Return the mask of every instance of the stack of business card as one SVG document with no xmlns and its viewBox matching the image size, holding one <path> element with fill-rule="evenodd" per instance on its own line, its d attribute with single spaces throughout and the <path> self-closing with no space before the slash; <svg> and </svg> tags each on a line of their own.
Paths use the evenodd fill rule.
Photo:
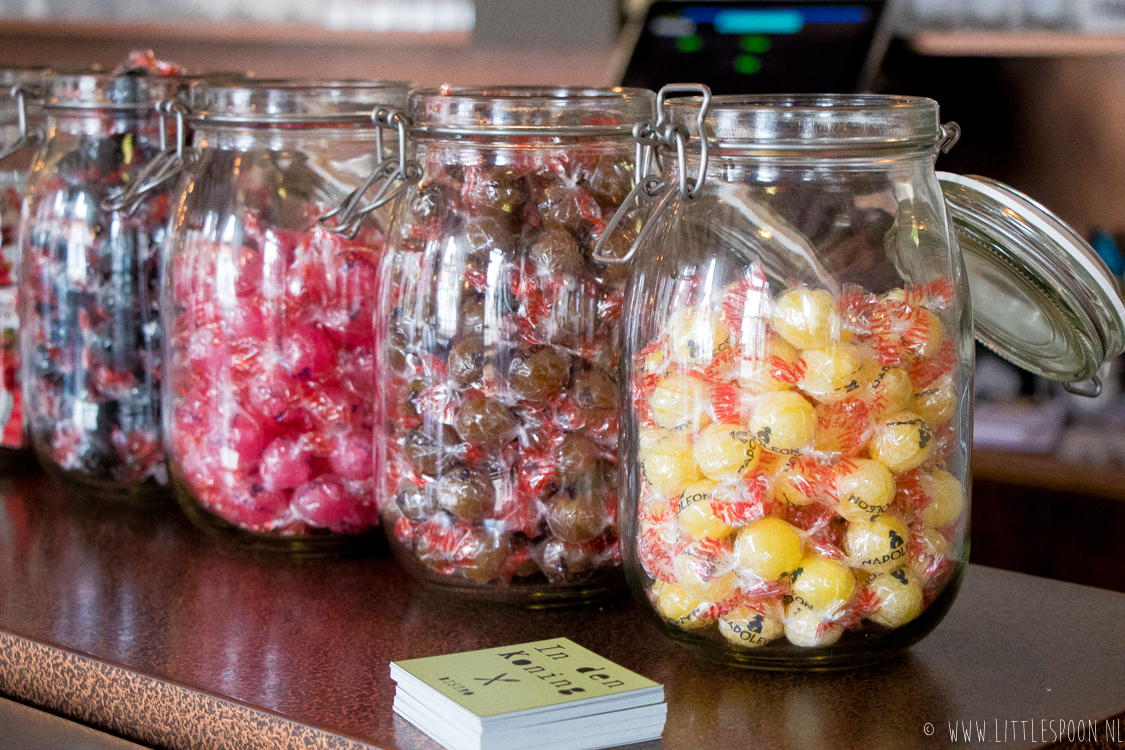
<svg viewBox="0 0 1125 750">
<path fill-rule="evenodd" d="M 393 710 L 450 750 L 518 750 L 533 747 L 539 750 L 594 750 L 656 739 L 662 734 L 667 711 L 662 686 L 603 658 L 564 638 L 504 647 L 396 662 L 389 665 L 396 688 Z"/>
</svg>

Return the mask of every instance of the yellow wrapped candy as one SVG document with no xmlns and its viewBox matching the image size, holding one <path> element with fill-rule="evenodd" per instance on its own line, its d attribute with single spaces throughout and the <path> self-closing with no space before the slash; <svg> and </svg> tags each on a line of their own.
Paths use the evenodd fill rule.
<svg viewBox="0 0 1125 750">
<path fill-rule="evenodd" d="M 696 430 L 709 420 L 705 414 L 710 398 L 709 387 L 698 379 L 678 374 L 672 374 L 662 380 L 652 392 L 649 402 L 654 420 L 659 427 L 671 430 Z"/>
<path fill-rule="evenodd" d="M 876 577 L 867 586 L 868 590 L 879 598 L 880 606 L 870 617 L 871 621 L 889 628 L 898 628 L 919 616 L 923 609 L 923 589 L 916 576 L 908 567 L 902 567 Z"/>
<path fill-rule="evenodd" d="M 688 306 L 676 310 L 669 318 L 666 324 L 673 359 L 688 367 L 705 366 L 709 364 L 721 353 L 730 347 L 729 334 L 719 317 L 711 314 L 709 310 L 693 306 Z"/>
<path fill-rule="evenodd" d="M 783 636 L 785 627 L 781 621 L 766 617 L 762 614 L 746 606 L 741 606 L 719 618 L 718 626 L 720 634 L 729 642 L 739 647 L 752 648 L 766 645 Z"/>
<path fill-rule="evenodd" d="M 893 472 L 903 473 L 919 466 L 928 458 L 933 448 L 933 434 L 929 427 L 921 417 L 908 411 L 901 411 L 887 416 L 876 422 L 874 433 L 869 444 L 869 453 L 872 458 L 880 462 Z"/>
<path fill-rule="evenodd" d="M 735 542 L 735 553 L 741 571 L 765 580 L 774 581 L 793 571 L 802 560 L 801 539 L 795 528 L 779 518 L 765 517 L 747 526 L 740 531 Z"/>
<path fill-rule="evenodd" d="M 789 505 L 796 506 L 802 506 L 810 504 L 815 501 L 816 492 L 813 481 L 804 468 L 809 464 L 800 457 L 794 457 L 779 465 L 773 476 L 772 486 L 774 498 Z"/>
<path fill-rule="evenodd" d="M 957 400 L 957 393 L 955 388 L 952 373 L 946 373 L 927 386 L 914 391 L 910 403 L 909 410 L 919 415 L 930 425 L 936 427 L 948 422 L 954 416 Z"/>
<path fill-rule="evenodd" d="M 808 446 L 813 442 L 816 424 L 816 413 L 812 405 L 798 393 L 790 391 L 781 391 L 764 394 L 760 397 L 755 407 L 749 423 L 749 429 L 757 441 L 767 450 L 783 454 L 795 453 Z"/>
<path fill-rule="evenodd" d="M 698 540 L 704 538 L 721 539 L 730 535 L 733 529 L 715 516 L 711 503 L 711 494 L 717 485 L 714 481 L 704 480 L 690 485 L 684 489 L 677 502 L 676 508 L 678 520 L 682 529 L 694 539 Z"/>
<path fill-rule="evenodd" d="M 936 469 L 923 475 L 923 486 L 932 500 L 923 511 L 923 521 L 928 528 L 940 528 L 956 521 L 960 516 L 964 507 L 964 491 L 962 483 L 950 473 L 942 469 Z"/>
<path fill-rule="evenodd" d="M 695 462 L 693 445 L 686 436 L 671 436 L 659 441 L 645 452 L 641 466 L 643 476 L 655 492 L 666 498 L 677 497 L 685 487 L 703 478 Z"/>
<path fill-rule="evenodd" d="M 681 586 L 677 584 L 665 584 L 658 591 L 656 605 L 658 612 L 667 620 L 678 627 L 685 630 L 698 628 L 709 624 L 705 617 L 705 602 L 690 594 Z"/>
<path fill-rule="evenodd" d="M 826 402 L 836 401 L 857 393 L 862 387 L 861 370 L 865 360 L 863 351 L 856 345 L 840 342 L 833 342 L 821 348 L 803 350 L 799 361 L 804 373 L 797 385 L 801 390 L 819 401 Z"/>
<path fill-rule="evenodd" d="M 856 587 L 856 580 L 848 566 L 843 563 L 812 553 L 802 559 L 794 573 L 792 587 L 794 600 L 803 607 L 825 615 L 831 615 L 842 607 L 851 599 Z"/>
<path fill-rule="evenodd" d="M 865 385 L 860 397 L 869 406 L 874 417 L 905 410 L 910 407 L 914 393 L 914 387 L 908 373 L 902 369 L 877 365 L 873 360 L 868 360 L 864 366 L 861 378 Z"/>
<path fill-rule="evenodd" d="M 754 393 L 788 390 L 793 386 L 785 379 L 779 379 L 776 374 L 797 373 L 798 350 L 786 340 L 780 338 L 773 337 L 748 344 L 744 342 L 739 363 L 738 376 L 739 384 L 745 389 Z"/>
<path fill-rule="evenodd" d="M 843 632 L 843 627 L 833 623 L 827 623 L 821 615 L 814 611 L 802 606 L 795 600 L 787 606 L 784 623 L 784 633 L 789 642 L 797 646 L 807 648 L 830 645 L 838 641 Z"/>
<path fill-rule="evenodd" d="M 909 533 L 904 524 L 895 517 L 884 514 L 870 522 L 857 521 L 849 523 L 845 536 L 845 550 L 859 568 L 867 573 L 884 573 L 900 566 L 908 560 Z"/>
<path fill-rule="evenodd" d="M 688 544 L 673 560 L 673 568 L 679 584 L 691 595 L 707 602 L 719 602 L 729 597 L 737 589 L 737 578 L 731 567 L 729 556 L 729 545 L 724 549 L 710 540 Z"/>
<path fill-rule="evenodd" d="M 794 288 L 781 295 L 775 302 L 771 322 L 778 334 L 798 349 L 811 349 L 825 346 L 831 342 L 840 338 L 840 320 L 835 301 L 830 292 L 805 288 Z"/>
<path fill-rule="evenodd" d="M 694 449 L 696 462 L 704 475 L 717 482 L 736 478 L 755 468 L 760 460 L 760 449 L 747 430 L 736 424 L 712 424 L 703 430 L 696 438 Z"/>
<path fill-rule="evenodd" d="M 889 469 L 878 461 L 867 459 L 854 459 L 838 465 L 833 475 L 839 515 L 850 521 L 872 521 L 884 512 L 885 508 L 894 500 L 896 489 L 895 481 Z"/>
</svg>

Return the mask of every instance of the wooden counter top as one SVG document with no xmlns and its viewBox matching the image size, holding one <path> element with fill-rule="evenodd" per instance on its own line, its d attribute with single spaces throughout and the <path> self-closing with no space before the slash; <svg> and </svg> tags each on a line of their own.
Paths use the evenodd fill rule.
<svg viewBox="0 0 1125 750">
<path fill-rule="evenodd" d="M 1077 741 L 1054 745 L 1050 727 L 1043 742 L 1040 721 L 1093 721 L 1104 740 L 1106 718 L 1125 716 L 1125 595 L 973 565 L 958 600 L 938 630 L 904 656 L 865 670 L 824 674 L 763 674 L 701 662 L 664 637 L 646 614 L 628 598 L 585 609 L 530 611 L 454 603 L 432 596 L 406 578 L 382 547 L 370 558 L 332 562 L 253 557 L 220 545 L 188 525 L 173 505 L 143 509 L 92 504 L 35 474 L 0 480 L 0 693 L 148 745 L 176 748 L 300 747 L 429 750 L 438 747 L 392 713 L 388 661 L 563 636 L 664 684 L 670 713 L 662 742 L 639 747 L 857 750 L 970 747 L 984 744 L 950 741 L 951 723 L 984 729 L 989 744 L 1005 731 L 1027 731 L 1027 740 L 1001 740 L 1004 748 L 1078 747 Z"/>
</svg>

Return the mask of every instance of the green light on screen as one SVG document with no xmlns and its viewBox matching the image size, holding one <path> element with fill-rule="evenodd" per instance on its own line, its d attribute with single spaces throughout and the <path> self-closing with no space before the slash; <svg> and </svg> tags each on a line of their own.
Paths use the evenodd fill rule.
<svg viewBox="0 0 1125 750">
<path fill-rule="evenodd" d="M 675 43 L 678 51 L 682 53 L 690 53 L 699 52 L 703 47 L 703 41 L 701 37 L 693 34 L 677 38 Z"/>
<path fill-rule="evenodd" d="M 748 54 L 744 54 L 736 57 L 734 61 L 734 70 L 741 74 L 750 75 L 758 73 L 762 68 L 762 62 L 758 57 Z"/>
<path fill-rule="evenodd" d="M 742 37 L 740 45 L 743 52 L 754 54 L 763 54 L 767 52 L 771 49 L 772 45 L 771 39 L 767 36 L 763 35 L 748 35 Z"/>
</svg>

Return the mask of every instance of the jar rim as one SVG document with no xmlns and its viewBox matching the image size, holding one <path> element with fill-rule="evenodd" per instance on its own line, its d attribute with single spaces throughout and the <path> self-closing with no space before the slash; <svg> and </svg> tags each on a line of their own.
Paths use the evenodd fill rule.
<svg viewBox="0 0 1125 750">
<path fill-rule="evenodd" d="M 432 88 L 418 88 L 410 91 L 408 109 L 415 132 L 450 135 L 537 136 L 546 137 L 631 135 L 633 126 L 652 117 L 656 95 L 647 89 L 624 87 L 553 86 L 487 86 L 459 87 L 443 86 Z"/>
<path fill-rule="evenodd" d="M 189 94 L 189 120 L 194 122 L 232 125 L 369 124 L 373 129 L 372 112 L 378 106 L 402 107 L 411 84 L 403 81 L 372 81 L 360 79 L 249 79 L 233 83 L 216 84 L 207 80 L 193 85 Z"/>
<path fill-rule="evenodd" d="M 49 74 L 47 78 L 47 93 L 43 105 L 48 110 L 82 109 L 111 110 L 142 110 L 150 108 L 161 99 L 174 97 L 184 91 L 192 76 L 168 76 L 87 72 L 78 73 Z"/>
<path fill-rule="evenodd" d="M 755 94 L 718 96 L 711 98 L 705 122 L 709 140 L 719 149 L 740 150 L 801 150 L 935 147 L 942 137 L 937 101 L 925 97 L 875 94 Z M 697 121 L 701 97 L 676 97 L 665 102 L 668 118 L 673 122 L 687 127 L 691 135 L 698 137 Z"/>
</svg>

